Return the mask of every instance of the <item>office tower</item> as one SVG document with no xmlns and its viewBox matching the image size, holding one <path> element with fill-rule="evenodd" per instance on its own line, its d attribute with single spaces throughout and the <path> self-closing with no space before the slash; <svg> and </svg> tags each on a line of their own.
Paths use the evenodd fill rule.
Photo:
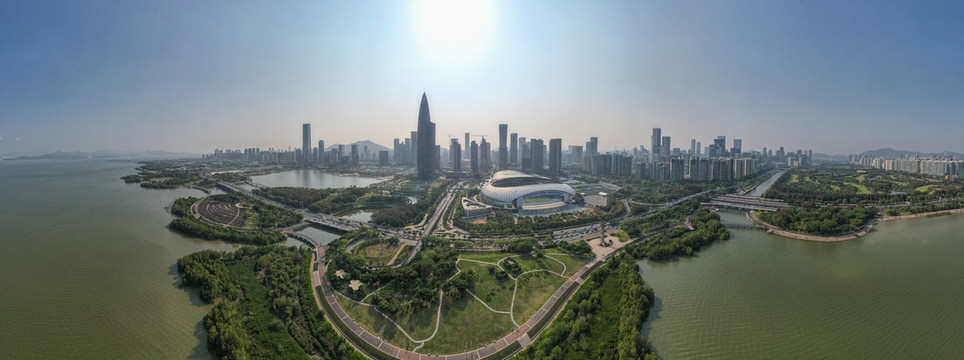
<svg viewBox="0 0 964 360">
<path fill-rule="evenodd" d="M 742 153 L 742 139 L 734 139 L 733 142 L 733 148 L 736 149 L 736 153 Z"/>
<path fill-rule="evenodd" d="M 382 150 L 378 152 L 378 158 L 379 166 L 388 166 L 389 164 L 389 152 L 386 150 Z"/>
<path fill-rule="evenodd" d="M 524 172 L 532 172 L 532 153 L 529 144 L 524 137 L 520 137 L 520 163 L 521 167 Z"/>
<path fill-rule="evenodd" d="M 710 150 L 710 157 L 725 157 L 725 138 L 721 136 L 714 140 L 714 144 Z"/>
<path fill-rule="evenodd" d="M 694 155 L 698 153 L 697 147 L 697 143 L 695 139 L 691 139 L 690 150 L 690 155 Z"/>
<path fill-rule="evenodd" d="M 418 179 L 429 179 L 435 176 L 436 163 L 435 154 L 436 150 L 435 137 L 435 124 L 431 122 L 426 93 L 423 93 L 419 109 L 417 134 L 412 135 L 417 136 L 416 165 Z"/>
<path fill-rule="evenodd" d="M 472 173 L 478 175 L 479 171 L 479 148 L 478 144 L 472 140 L 470 148 L 470 164 Z"/>
<path fill-rule="evenodd" d="M 660 160 L 660 152 L 662 148 L 661 143 L 661 128 L 653 128 L 651 138 L 651 161 L 656 162 Z"/>
<path fill-rule="evenodd" d="M 544 144 L 543 140 L 539 139 L 531 139 L 531 150 L 532 171 L 536 173 L 540 173 L 544 171 Z"/>
<path fill-rule="evenodd" d="M 491 167 L 491 145 L 483 137 L 481 140 L 479 150 L 479 169 L 481 173 L 486 173 Z"/>
<path fill-rule="evenodd" d="M 562 146 L 561 139 L 557 138 L 555 139 L 550 139 L 549 150 L 549 172 L 552 174 L 560 174 L 562 167 Z"/>
<path fill-rule="evenodd" d="M 350 147 L 351 151 L 350 156 L 350 165 L 353 167 L 357 167 L 359 164 L 359 158 L 360 160 L 359 152 L 359 148 L 357 144 L 352 144 Z"/>
<path fill-rule="evenodd" d="M 700 141 L 696 142 L 696 154 L 698 155 L 702 154 L 701 153 L 702 146 Z"/>
<path fill-rule="evenodd" d="M 450 146 L 450 156 L 452 163 L 452 170 L 456 172 L 461 171 L 462 151 L 461 145 L 458 143 L 458 139 L 452 138 Z"/>
<path fill-rule="evenodd" d="M 441 146 L 439 145 L 435 145 L 434 149 L 434 153 L 432 158 L 433 162 L 433 169 L 437 171 L 441 171 Z"/>
<path fill-rule="evenodd" d="M 598 154 L 598 137 L 590 137 L 590 141 L 586 143 L 585 154 L 587 156 L 592 156 Z"/>
<path fill-rule="evenodd" d="M 393 157 L 393 162 L 395 165 L 399 165 L 402 161 L 401 154 L 402 156 L 402 146 L 403 146 L 399 139 L 400 138 L 395 138 L 393 144 L 393 152 L 392 159 Z"/>
<path fill-rule="evenodd" d="M 583 146 L 578 146 L 570 145 L 569 148 L 570 157 L 569 158 L 569 164 L 582 164 L 583 154 Z"/>
<path fill-rule="evenodd" d="M 660 142 L 661 147 L 660 154 L 661 160 L 664 160 L 669 158 L 672 153 L 671 154 L 670 137 L 668 136 L 663 136 L 661 139 L 661 144 Z"/>
<path fill-rule="evenodd" d="M 316 162 L 321 163 L 325 163 L 325 155 L 324 157 L 325 151 L 325 144 L 323 140 L 319 140 L 317 144 L 318 144 L 318 154 L 316 158 Z"/>
<path fill-rule="evenodd" d="M 415 164 L 417 160 L 418 144 L 417 140 L 418 136 L 418 131 L 411 131 L 410 134 L 411 143 L 409 149 L 410 153 L 409 154 L 409 163 Z"/>
<path fill-rule="evenodd" d="M 470 134 L 471 133 L 467 132 L 464 135 L 464 151 L 465 153 L 463 154 L 466 159 L 470 156 L 469 152 Z"/>
<path fill-rule="evenodd" d="M 510 166 L 514 167 L 518 166 L 518 133 L 510 133 L 510 147 L 509 156 Z"/>
<path fill-rule="evenodd" d="M 508 136 L 507 128 L 507 124 L 499 124 L 499 155 L 498 161 L 499 169 L 503 170 L 508 168 L 508 161 L 507 134 Z"/>
<path fill-rule="evenodd" d="M 311 131 L 310 124 L 303 124 L 303 142 L 301 151 L 302 157 L 301 161 L 307 163 L 312 161 L 311 156 Z"/>
</svg>

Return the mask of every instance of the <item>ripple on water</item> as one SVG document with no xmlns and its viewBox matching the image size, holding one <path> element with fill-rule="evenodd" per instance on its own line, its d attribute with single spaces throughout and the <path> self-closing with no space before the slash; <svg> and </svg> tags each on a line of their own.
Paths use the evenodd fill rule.
<svg viewBox="0 0 964 360">
<path fill-rule="evenodd" d="M 964 296 L 964 282 L 959 281 L 964 245 L 956 237 L 964 228 L 964 217 L 946 217 L 881 224 L 873 234 L 855 241 L 834 244 L 814 243 L 782 238 L 751 230 L 731 230 L 732 239 L 706 248 L 695 257 L 666 263 L 639 262 L 643 278 L 654 289 L 658 300 L 642 330 L 663 358 L 730 358 L 770 359 L 791 358 L 954 358 L 964 350 L 964 312 L 959 311 L 959 302 Z"/>
</svg>

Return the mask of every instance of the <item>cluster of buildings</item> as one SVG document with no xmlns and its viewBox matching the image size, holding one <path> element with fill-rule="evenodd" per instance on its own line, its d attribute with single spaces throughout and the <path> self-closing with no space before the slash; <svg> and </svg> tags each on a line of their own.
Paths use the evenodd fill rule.
<svg viewBox="0 0 964 360">
<path fill-rule="evenodd" d="M 317 142 L 317 147 L 313 147 L 310 124 L 303 124 L 302 148 L 283 150 L 250 148 L 242 150 L 217 150 L 204 158 L 287 164 L 298 163 L 356 167 L 361 163 L 376 163 L 382 166 L 408 166 L 414 168 L 420 179 L 432 179 L 442 174 L 451 178 L 484 176 L 494 171 L 519 170 L 523 173 L 556 176 L 569 172 L 582 172 L 598 175 L 620 175 L 660 181 L 726 181 L 739 180 L 765 169 L 810 165 L 812 151 L 785 152 L 784 148 L 743 151 L 742 139 L 734 139 L 729 148 L 725 136 L 719 136 L 705 147 L 695 139 L 690 140 L 689 150 L 671 146 L 671 136 L 664 136 L 660 128 L 653 128 L 649 150 L 642 145 L 631 150 L 616 150 L 602 153 L 598 137 L 592 137 L 582 145 L 569 145 L 564 151 L 562 138 L 528 138 L 509 132 L 508 124 L 498 124 L 498 143 L 494 144 L 486 139 L 487 135 L 464 133 L 464 138 L 450 137 L 448 144 L 437 144 L 436 125 L 431 119 L 427 95 L 423 93 L 419 107 L 417 128 L 405 138 L 395 138 L 391 151 L 383 150 L 374 153 L 356 144 L 334 146 L 326 151 L 323 139 Z"/>
<path fill-rule="evenodd" d="M 950 158 L 922 158 L 918 155 L 911 158 L 890 158 L 868 157 L 857 155 L 850 155 L 850 162 L 866 166 L 873 168 L 894 171 L 901 171 L 910 173 L 931 175 L 936 176 L 953 176 L 964 177 L 964 161 Z"/>
</svg>

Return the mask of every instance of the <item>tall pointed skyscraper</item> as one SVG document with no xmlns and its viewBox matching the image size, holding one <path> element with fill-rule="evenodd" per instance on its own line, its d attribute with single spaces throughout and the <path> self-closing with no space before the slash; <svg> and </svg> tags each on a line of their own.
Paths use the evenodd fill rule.
<svg viewBox="0 0 964 360">
<path fill-rule="evenodd" d="M 434 165 L 435 161 L 435 149 L 436 145 L 435 130 L 435 124 L 431 122 L 426 93 L 423 93 L 419 110 L 417 133 L 418 131 L 417 144 L 416 163 L 417 175 L 419 179 L 430 179 L 434 177 L 436 173 Z"/>
</svg>

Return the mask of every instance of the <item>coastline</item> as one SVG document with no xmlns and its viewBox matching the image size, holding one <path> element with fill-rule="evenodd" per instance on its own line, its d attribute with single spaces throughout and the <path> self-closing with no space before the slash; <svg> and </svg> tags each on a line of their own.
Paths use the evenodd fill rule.
<svg viewBox="0 0 964 360">
<path fill-rule="evenodd" d="M 864 236 L 871 232 L 877 224 L 884 221 L 888 221 L 908 219 L 926 217 L 934 215 L 951 214 L 960 214 L 964 213 L 964 208 L 959 209 L 943 210 L 938 211 L 904 215 L 892 216 L 880 216 L 870 221 L 859 230 L 848 234 L 832 236 L 825 236 L 799 233 L 781 229 L 758 218 L 753 210 L 747 212 L 747 218 L 755 224 L 765 227 L 767 233 L 794 239 L 817 242 L 825 242 L 829 243 L 836 242 L 841 242 L 856 239 Z"/>
</svg>

